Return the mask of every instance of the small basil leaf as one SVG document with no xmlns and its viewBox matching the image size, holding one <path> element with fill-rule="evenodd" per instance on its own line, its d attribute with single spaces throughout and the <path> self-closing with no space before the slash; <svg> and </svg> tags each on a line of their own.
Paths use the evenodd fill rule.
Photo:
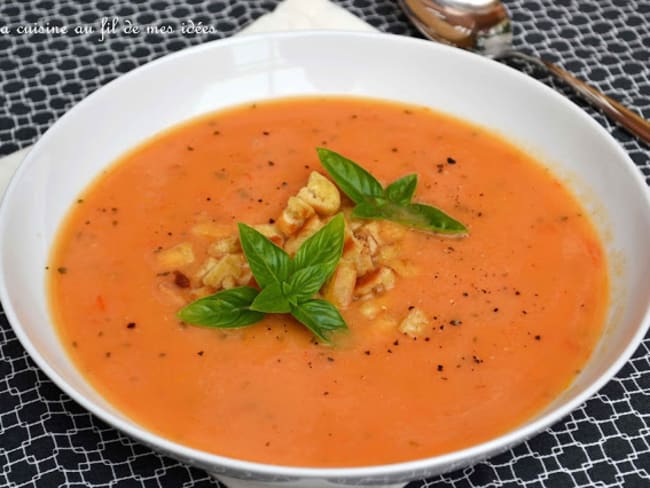
<svg viewBox="0 0 650 488">
<path fill-rule="evenodd" d="M 290 302 L 294 304 L 298 304 L 313 297 L 315 293 L 319 290 L 332 272 L 329 266 L 321 265 L 314 265 L 299 269 L 293 273 L 286 284 L 285 290 L 285 294 Z"/>
<path fill-rule="evenodd" d="M 322 341 L 328 343 L 330 342 L 329 335 L 336 330 L 347 329 L 347 325 L 342 317 L 334 305 L 327 301 L 318 299 L 314 299 L 303 302 L 296 306 L 293 306 L 291 311 L 292 315 Z"/>
<path fill-rule="evenodd" d="M 417 174 L 411 174 L 398 179 L 392 183 L 386 188 L 385 193 L 386 198 L 391 201 L 398 204 L 409 204 L 415 192 L 417 184 Z"/>
<path fill-rule="evenodd" d="M 417 203 L 406 206 L 406 211 L 402 218 L 401 222 L 421 229 L 428 230 L 443 234 L 463 234 L 467 233 L 467 228 L 460 222 L 454 219 L 436 207 Z"/>
<path fill-rule="evenodd" d="M 293 260 L 294 269 L 300 269 L 315 265 L 325 265 L 327 276 L 332 273 L 341 257 L 343 248 L 345 223 L 343 214 L 339 213 L 317 232 L 306 240 L 299 248 Z"/>
<path fill-rule="evenodd" d="M 273 243 L 262 234 L 253 228 L 242 223 L 238 223 L 241 244 L 252 272 L 258 284 L 263 288 L 272 283 L 279 283 L 286 280 L 290 272 L 291 261 L 287 253 Z"/>
<path fill-rule="evenodd" d="M 421 229 L 443 234 L 463 234 L 467 233 L 466 227 L 462 224 L 438 209 L 429 205 L 419 204 L 398 205 L 391 202 L 387 202 L 381 206 L 374 207 L 366 205 L 360 208 L 359 213 L 356 206 L 351 215 L 361 218 L 381 219 L 388 220 L 400 223 L 409 227 Z"/>
<path fill-rule="evenodd" d="M 282 290 L 282 284 L 278 283 L 271 283 L 262 289 L 250 306 L 251 310 L 268 313 L 289 313 L 291 309 L 290 305 Z"/>
<path fill-rule="evenodd" d="M 184 322 L 208 327 L 223 328 L 237 328 L 253 324 L 263 319 L 265 314 L 248 309 L 259 293 L 256 289 L 249 287 L 240 287 L 222 291 L 210 296 L 199 299 L 187 305 L 177 312 L 177 317 Z"/>
<path fill-rule="evenodd" d="M 372 202 L 363 202 L 356 205 L 353 210 L 351 216 L 364 219 L 382 219 L 386 218 L 382 211 L 382 206 L 385 205 L 385 202 L 380 205 Z"/>
<path fill-rule="evenodd" d="M 382 185 L 368 172 L 360 166 L 337 153 L 324 148 L 317 148 L 317 152 L 322 165 L 340 189 L 351 199 L 357 204 L 372 197 L 382 197 L 384 193 Z"/>
</svg>

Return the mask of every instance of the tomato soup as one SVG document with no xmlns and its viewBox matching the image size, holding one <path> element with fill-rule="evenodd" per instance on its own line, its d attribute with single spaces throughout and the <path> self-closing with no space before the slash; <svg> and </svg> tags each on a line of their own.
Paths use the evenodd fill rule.
<svg viewBox="0 0 650 488">
<path fill-rule="evenodd" d="M 92 385 L 120 411 L 157 434 L 189 446 L 233 458 L 282 465 L 320 467 L 376 465 L 418 459 L 457 450 L 494 438 L 522 424 L 561 394 L 585 364 L 602 332 L 608 300 L 608 280 L 603 246 L 583 209 L 557 177 L 522 151 L 487 130 L 425 108 L 354 98 L 308 98 L 269 101 L 211 114 L 173 128 L 142 144 L 105 171 L 77 200 L 61 228 L 48 268 L 52 315 L 71 358 Z M 256 324 L 240 329 L 213 329 L 181 323 L 176 314 L 189 299 L 193 274 L 206 261 L 215 238 L 210 229 L 225 229 L 236 234 L 236 223 L 273 224 L 291 196 L 298 194 L 313 171 L 324 173 L 314 148 L 330 148 L 362 165 L 384 185 L 413 172 L 419 176 L 414 201 L 435 205 L 466 225 L 468 234 L 457 238 L 409 229 L 401 234 L 397 257 L 408 272 L 397 271 L 394 286 L 369 298 L 355 299 L 340 311 L 350 330 L 333 334 L 331 346 L 320 342 L 289 315 L 273 314 Z M 160 266 L 159 254 L 182 244 L 191 245 L 193 258 L 182 272 Z M 398 327 L 401 320 L 417 307 L 427 324 L 418 334 L 408 334 Z"/>
</svg>

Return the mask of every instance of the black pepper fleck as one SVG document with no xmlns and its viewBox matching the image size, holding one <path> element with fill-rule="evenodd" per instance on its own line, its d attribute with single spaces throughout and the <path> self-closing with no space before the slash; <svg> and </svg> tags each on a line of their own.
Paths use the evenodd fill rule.
<svg viewBox="0 0 650 488">
<path fill-rule="evenodd" d="M 58 273 L 62 274 L 66 274 L 67 272 L 67 268 L 65 267 L 58 267 L 57 270 Z"/>
<path fill-rule="evenodd" d="M 134 329 L 136 327 L 136 323 L 134 322 L 129 322 L 126 327 L 128 328 L 126 329 Z"/>
<path fill-rule="evenodd" d="M 447 158 L 447 163 L 451 165 L 456 164 L 456 160 L 454 158 L 450 157 Z"/>
</svg>

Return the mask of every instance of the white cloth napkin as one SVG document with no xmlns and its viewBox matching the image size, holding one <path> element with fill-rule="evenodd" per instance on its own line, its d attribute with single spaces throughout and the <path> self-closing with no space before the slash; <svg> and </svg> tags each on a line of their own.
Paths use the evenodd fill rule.
<svg viewBox="0 0 650 488">
<path fill-rule="evenodd" d="M 340 30 L 375 31 L 373 27 L 346 10 L 332 3 L 328 0 L 283 0 L 274 11 L 259 18 L 241 31 L 236 35 L 269 32 L 297 30 L 331 29 Z M 32 147 L 28 147 L 0 159 L 0 196 L 1 196 L 14 173 Z"/>
</svg>

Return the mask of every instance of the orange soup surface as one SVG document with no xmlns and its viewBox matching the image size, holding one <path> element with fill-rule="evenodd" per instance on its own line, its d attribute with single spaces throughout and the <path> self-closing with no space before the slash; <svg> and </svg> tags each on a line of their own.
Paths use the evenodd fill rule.
<svg viewBox="0 0 650 488">
<path fill-rule="evenodd" d="M 179 443 L 229 457 L 281 465 L 325 467 L 375 465 L 429 457 L 486 441 L 524 423 L 559 395 L 584 366 L 602 331 L 609 290 L 603 247 L 582 208 L 553 174 L 504 140 L 486 130 L 424 108 L 363 99 L 307 98 L 266 102 L 215 113 L 178 126 L 142 144 L 104 172 L 75 203 L 61 230 L 51 256 L 48 286 L 56 325 L 73 361 L 91 383 L 115 407 L 150 430 Z M 414 200 L 436 206 L 468 226 L 468 236 L 452 238 L 409 229 L 399 243 L 399 259 L 410 271 L 398 274 L 394 288 L 372 297 L 374 312 L 368 317 L 368 300 L 355 300 L 342 312 L 350 331 L 334 334 L 332 346 L 321 344 L 289 315 L 269 315 L 260 323 L 241 329 L 212 329 L 180 323 L 175 314 L 190 298 L 186 282 L 206 259 L 213 238 L 196 229 L 229 228 L 236 234 L 236 223 L 267 224 L 274 221 L 315 170 L 325 174 L 314 148 L 327 147 L 361 164 L 384 184 L 415 172 L 419 178 Z M 192 246 L 194 262 L 180 274 L 160 268 L 158 254 L 183 242 Z M 399 331 L 398 324 L 416 306 L 428 319 L 426 330 L 412 337 Z"/>
</svg>

